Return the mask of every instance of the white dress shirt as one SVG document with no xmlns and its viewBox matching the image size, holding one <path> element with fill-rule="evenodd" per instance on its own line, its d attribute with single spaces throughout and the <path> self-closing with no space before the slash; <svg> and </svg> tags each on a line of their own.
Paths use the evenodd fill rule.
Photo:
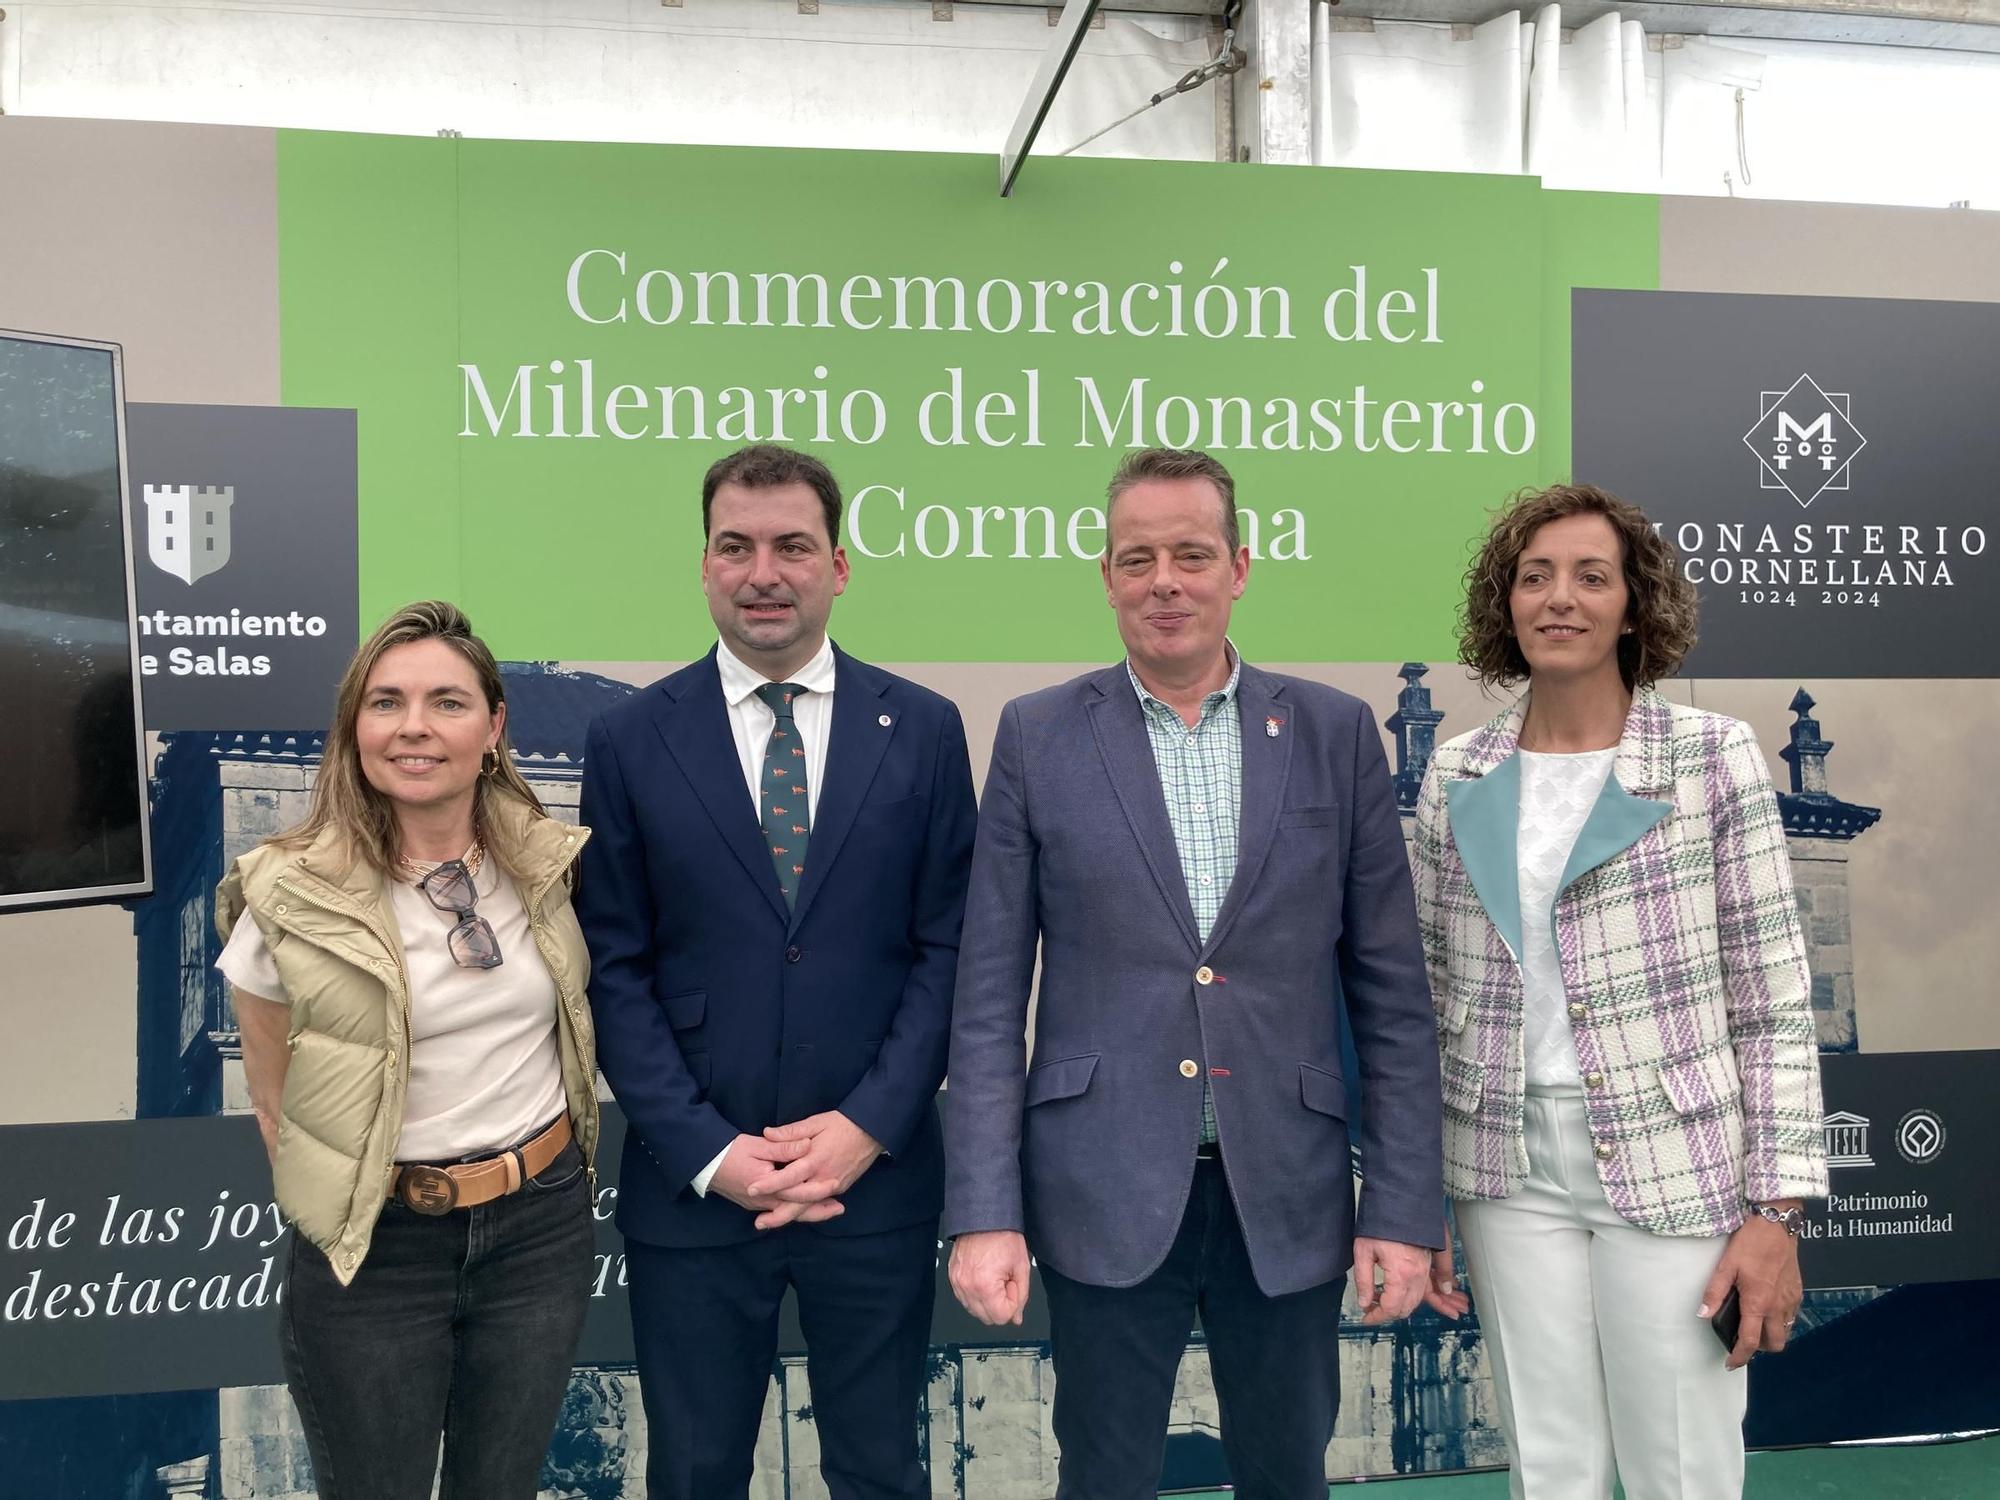
<svg viewBox="0 0 2000 1500">
<path fill-rule="evenodd" d="M 773 711 L 756 692 L 773 680 L 739 660 L 724 643 L 718 643 L 717 664 L 732 734 L 753 812 L 757 807 L 766 749 L 776 719 Z M 816 817 L 830 733 L 836 666 L 831 640 L 824 638 L 817 654 L 796 672 L 783 680 L 807 690 L 792 702 L 794 720 L 806 750 L 809 822 Z"/>
<path fill-rule="evenodd" d="M 1581 1087 L 1581 1078 L 1559 957 L 1554 945 L 1552 921 L 1561 876 L 1581 830 L 1612 769 L 1617 747 L 1572 754 L 1520 751 L 1521 769 L 1517 842 L 1524 995 L 1524 1062 L 1527 1085 L 1534 1087 Z"/>
<path fill-rule="evenodd" d="M 757 809 L 766 749 L 776 721 L 774 712 L 756 692 L 772 680 L 734 655 L 726 644 L 718 641 L 717 664 L 731 730 L 754 817 Z M 806 664 L 783 680 L 806 690 L 792 702 L 793 718 L 806 752 L 809 824 L 816 822 L 830 733 L 837 667 L 830 638 L 823 638 L 820 648 Z M 697 1195 L 705 1197 L 714 1175 L 728 1152 L 725 1146 L 690 1183 Z"/>
</svg>

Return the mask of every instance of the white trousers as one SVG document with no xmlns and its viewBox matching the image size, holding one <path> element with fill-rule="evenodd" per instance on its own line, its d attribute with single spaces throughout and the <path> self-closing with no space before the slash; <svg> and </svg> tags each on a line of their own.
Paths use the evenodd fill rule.
<svg viewBox="0 0 2000 1500">
<path fill-rule="evenodd" d="M 1514 1457 L 1509 1486 L 1513 1500 L 1611 1500 L 1615 1472 L 1628 1500 L 1737 1500 L 1742 1494 L 1747 1370 L 1727 1371 L 1724 1350 L 1697 1308 L 1726 1241 L 1721 1237 L 1674 1237 L 1652 1233 L 1620 1218 L 1598 1184 L 1581 1092 L 1530 1093 L 1526 1099 L 1527 1179 L 1515 1197 L 1499 1200 L 1457 1200 L 1454 1205 L 1476 1313 L 1487 1344 L 1502 1420 Z"/>
</svg>

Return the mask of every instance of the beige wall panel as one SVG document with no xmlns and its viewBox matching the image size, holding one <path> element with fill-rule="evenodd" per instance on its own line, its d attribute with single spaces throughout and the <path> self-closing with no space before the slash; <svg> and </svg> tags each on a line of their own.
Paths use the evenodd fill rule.
<svg viewBox="0 0 2000 1500">
<path fill-rule="evenodd" d="M 13 117 L 0 119 L 0 327 L 101 339 L 124 345 L 127 399 L 148 402 L 269 405 L 279 404 L 276 132 L 235 128 Z"/>
<path fill-rule="evenodd" d="M 136 1011 L 137 953 L 131 918 L 123 908 L 112 905 L 49 912 L 0 914 L 0 1012 L 11 1040 L 0 1052 L 0 1125 L 78 1121 L 132 1116 L 136 1102 Z"/>
<path fill-rule="evenodd" d="M 1660 210 L 1660 287 L 1666 290 L 2000 301 L 2000 213 L 1716 198 L 1665 197 Z"/>
<path fill-rule="evenodd" d="M 128 399 L 221 404 L 278 404 L 279 374 L 275 135 L 273 131 L 16 117 L 0 119 L 0 326 L 110 340 L 124 346 Z M 17 1044 L 0 1051 L 0 1124 L 130 1116 L 135 1105 L 135 947 L 130 916 L 116 905 L 52 913 L 0 915 L 0 1006 Z"/>
</svg>

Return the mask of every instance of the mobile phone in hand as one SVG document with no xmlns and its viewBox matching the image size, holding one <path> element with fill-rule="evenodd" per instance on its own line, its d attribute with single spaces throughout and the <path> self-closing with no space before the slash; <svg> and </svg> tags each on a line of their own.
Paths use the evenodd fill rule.
<svg viewBox="0 0 2000 1500">
<path fill-rule="evenodd" d="M 1740 1333 L 1741 1311 L 1738 1290 L 1732 1285 L 1710 1321 L 1712 1329 L 1725 1351 L 1733 1353 Z"/>
</svg>

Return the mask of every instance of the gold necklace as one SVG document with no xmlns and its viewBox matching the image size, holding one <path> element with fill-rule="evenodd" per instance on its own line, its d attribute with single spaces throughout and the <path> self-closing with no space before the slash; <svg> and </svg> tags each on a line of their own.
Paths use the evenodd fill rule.
<svg viewBox="0 0 2000 1500">
<path fill-rule="evenodd" d="M 446 861 L 421 861 L 406 855 L 398 855 L 398 867 L 410 873 L 413 882 L 426 877 Z M 476 877 L 483 864 L 484 852 L 483 842 L 475 836 L 473 843 L 462 859 L 469 876 Z"/>
</svg>

